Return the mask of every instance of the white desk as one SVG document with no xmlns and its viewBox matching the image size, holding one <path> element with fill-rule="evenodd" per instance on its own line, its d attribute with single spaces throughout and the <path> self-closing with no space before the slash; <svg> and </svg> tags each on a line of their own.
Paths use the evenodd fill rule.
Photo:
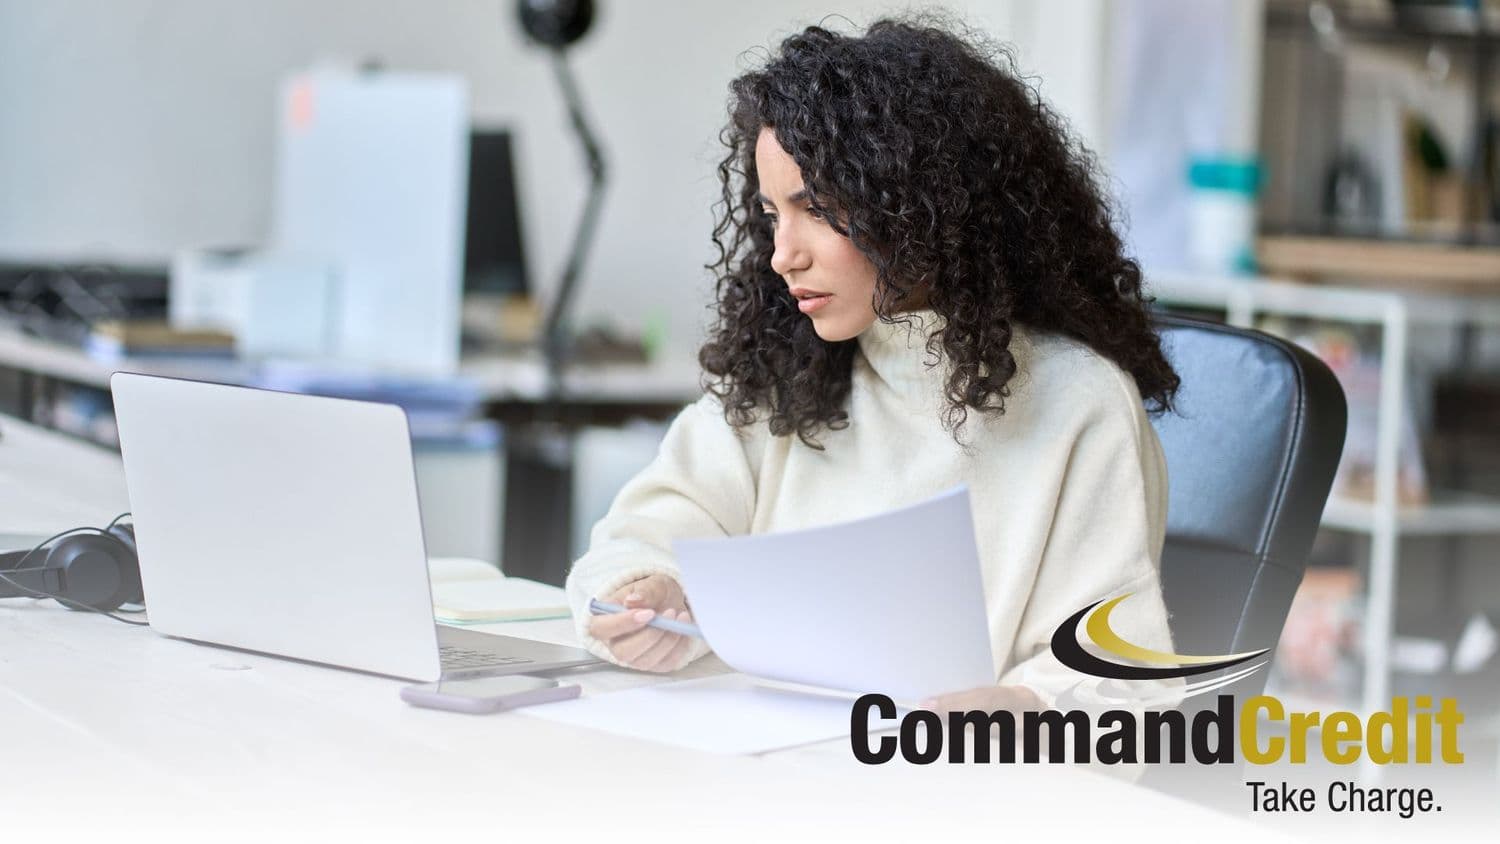
<svg viewBox="0 0 1500 844">
<path fill-rule="evenodd" d="M 62 382 L 107 389 L 110 374 L 118 370 L 236 384 L 253 384 L 269 364 L 231 360 L 184 360 L 129 358 L 107 361 L 92 357 L 79 348 L 22 334 L 5 326 L 0 326 L 0 366 Z M 639 404 L 655 403 L 683 405 L 701 395 L 697 363 L 689 358 L 677 358 L 654 364 L 606 364 L 571 368 L 563 374 L 563 391 L 566 396 L 587 397 L 591 402 Z M 455 375 L 472 383 L 482 399 L 488 402 L 538 402 L 548 397 L 546 365 L 538 352 L 508 356 L 480 356 L 463 358 Z"/>
<path fill-rule="evenodd" d="M 487 831 L 494 841 L 514 841 L 519 831 L 616 840 L 693 841 L 815 834 L 882 840 L 929 840 L 949 834 L 998 840 L 1112 840 L 1124 828 L 1156 839 L 1189 829 L 1213 829 L 1216 840 L 1265 840 L 1266 830 L 1086 770 L 1048 765 L 860 765 L 842 740 L 752 758 L 706 754 L 555 724 L 513 713 L 481 717 L 414 709 L 398 700 L 399 681 L 183 642 L 43 601 L 8 599 L 0 608 L 0 829 L 74 838 L 86 831 L 217 841 L 282 827 L 299 839 L 357 830 L 383 840 L 439 840 L 461 829 Z M 67 527 L 73 518 L 96 522 L 118 513 L 125 494 L 117 457 L 0 416 L 5 523 L 35 532 Z M 604 667 L 576 674 L 589 695 L 662 680 L 658 677 Z M 567 642 L 568 621 L 494 626 L 514 635 Z M 690 667 L 684 677 L 723 670 L 712 658 Z M 36 483 L 47 495 L 36 499 L 13 491 L 18 483 Z M 78 497 L 73 510 L 57 502 L 71 489 Z"/>
<path fill-rule="evenodd" d="M 11 417 L 0 415 L 0 535 L 37 535 L 38 540 L 58 531 L 87 524 L 103 524 L 129 509 L 121 460 L 117 452 L 51 432 Z"/>
</svg>

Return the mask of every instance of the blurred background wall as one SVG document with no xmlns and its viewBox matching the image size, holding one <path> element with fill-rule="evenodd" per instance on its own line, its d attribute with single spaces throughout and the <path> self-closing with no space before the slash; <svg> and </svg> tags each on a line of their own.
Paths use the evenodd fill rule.
<svg viewBox="0 0 1500 844">
<path fill-rule="evenodd" d="M 544 53 L 525 42 L 511 3 L 492 0 L 264 0 L 252 4 L 225 0 L 0 0 L 0 260 L 105 260 L 158 264 L 179 248 L 263 243 L 270 217 L 277 82 L 285 75 L 321 61 L 380 62 L 391 69 L 455 72 L 469 80 L 475 124 L 508 126 L 515 130 L 520 202 L 533 287 L 544 299 L 558 276 L 585 188 L 583 166 Z M 728 81 L 765 49 L 801 26 L 834 12 L 861 23 L 903 5 L 780 0 L 752 3 L 643 2 L 600 4 L 594 30 L 571 52 L 576 74 L 613 167 L 598 239 L 586 270 L 577 316 L 611 315 L 629 327 L 654 314 L 668 325 L 667 346 L 684 354 L 696 344 L 707 304 L 710 214 Z M 1022 68 L 1044 83 L 1043 92 L 1091 142 L 1102 137 L 1104 0 L 973 0 L 946 4 L 970 24 L 1018 47 Z"/>
</svg>

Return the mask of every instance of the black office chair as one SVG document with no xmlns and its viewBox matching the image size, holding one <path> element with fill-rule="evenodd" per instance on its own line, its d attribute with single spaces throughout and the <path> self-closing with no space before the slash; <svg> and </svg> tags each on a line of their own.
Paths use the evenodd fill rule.
<svg viewBox="0 0 1500 844">
<path fill-rule="evenodd" d="M 1225 654 L 1275 647 L 1303 573 L 1343 446 L 1347 415 L 1344 393 L 1330 369 L 1309 351 L 1264 333 L 1163 314 L 1156 319 L 1165 352 L 1181 378 L 1175 411 L 1152 417 L 1165 453 L 1169 488 L 1169 506 L 1161 575 L 1176 653 Z M 1262 669 L 1223 691 L 1240 697 L 1262 693 L 1267 673 Z"/>
</svg>

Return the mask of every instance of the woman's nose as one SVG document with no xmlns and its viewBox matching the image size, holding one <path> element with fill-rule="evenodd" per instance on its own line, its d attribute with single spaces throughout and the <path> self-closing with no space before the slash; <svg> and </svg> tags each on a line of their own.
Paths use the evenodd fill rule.
<svg viewBox="0 0 1500 844">
<path fill-rule="evenodd" d="M 775 234 L 774 249 L 771 261 L 772 268 L 777 274 L 785 276 L 789 273 L 807 268 L 810 256 L 803 238 L 799 236 L 794 223 L 783 221 L 777 228 Z"/>
</svg>

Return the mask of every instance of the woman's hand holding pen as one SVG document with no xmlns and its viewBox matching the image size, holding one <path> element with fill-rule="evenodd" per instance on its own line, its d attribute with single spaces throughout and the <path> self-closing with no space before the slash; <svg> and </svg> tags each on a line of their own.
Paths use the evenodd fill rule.
<svg viewBox="0 0 1500 844">
<path fill-rule="evenodd" d="M 589 633 L 606 644 L 612 654 L 621 664 L 644 671 L 666 672 L 678 668 L 691 645 L 689 637 L 646 626 L 656 616 L 669 620 L 692 623 L 682 588 L 675 579 L 665 575 L 651 575 L 627 584 L 604 599 L 625 606 L 628 612 L 594 616 L 589 625 Z"/>
</svg>

